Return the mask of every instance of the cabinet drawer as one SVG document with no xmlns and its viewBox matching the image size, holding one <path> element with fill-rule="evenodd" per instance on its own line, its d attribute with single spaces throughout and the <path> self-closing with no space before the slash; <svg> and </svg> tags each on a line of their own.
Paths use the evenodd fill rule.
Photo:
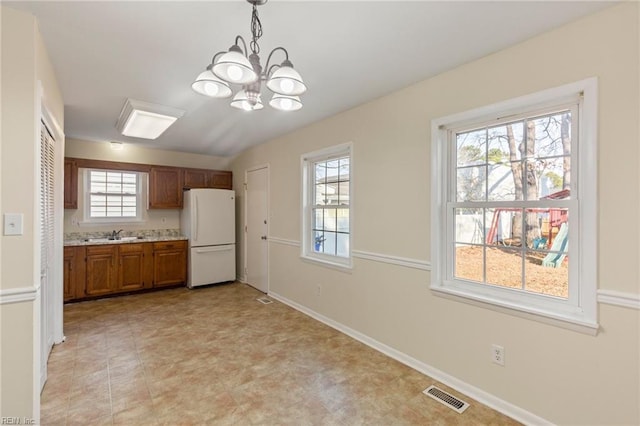
<svg viewBox="0 0 640 426">
<path fill-rule="evenodd" d="M 144 251 L 144 244 L 142 243 L 137 243 L 133 244 L 123 244 L 119 246 L 119 250 L 121 254 L 124 253 L 139 253 Z"/>
<path fill-rule="evenodd" d="M 117 245 L 101 245 L 99 246 L 87 246 L 86 251 L 87 256 L 96 255 L 110 255 L 114 253 L 117 249 Z"/>
<path fill-rule="evenodd" d="M 188 243 L 184 240 L 179 240 L 177 241 L 171 241 L 157 242 L 153 243 L 153 247 L 154 251 L 159 250 L 183 249 L 186 249 Z"/>
</svg>

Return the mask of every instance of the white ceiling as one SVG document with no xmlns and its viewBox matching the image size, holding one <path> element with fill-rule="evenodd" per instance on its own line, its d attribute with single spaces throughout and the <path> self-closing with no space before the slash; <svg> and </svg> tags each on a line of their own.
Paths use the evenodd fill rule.
<svg viewBox="0 0 640 426">
<path fill-rule="evenodd" d="M 229 157 L 245 149 L 514 44 L 611 5 L 611 1 L 530 1 L 272 1 L 258 8 L 265 35 L 260 40 L 263 65 L 270 50 L 280 45 L 288 49 L 291 60 L 306 82 L 309 90 L 302 97 L 304 109 L 286 114 L 266 106 L 262 111 L 247 112 L 229 108 L 229 99 L 211 99 L 195 93 L 190 86 L 197 74 L 203 71 L 215 53 L 229 48 L 238 34 L 250 40 L 251 5 L 243 0 L 228 1 L 56 2 L 1 2 L 7 6 L 30 11 L 37 17 L 44 40 L 54 66 L 65 103 L 65 132 L 68 137 L 96 141 L 121 141 L 148 147 Z M 155 141 L 124 137 L 117 132 L 115 124 L 126 97 L 186 110 L 185 115 Z M 263 101 L 267 104 L 271 93 L 263 87 Z"/>
</svg>

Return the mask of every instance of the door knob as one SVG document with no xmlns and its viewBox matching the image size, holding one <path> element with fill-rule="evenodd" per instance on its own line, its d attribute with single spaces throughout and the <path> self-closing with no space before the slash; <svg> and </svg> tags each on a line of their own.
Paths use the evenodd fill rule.
<svg viewBox="0 0 640 426">
<path fill-rule="evenodd" d="M 261 236 L 262 241 L 263 240 L 267 240 L 267 236 Z"/>
</svg>

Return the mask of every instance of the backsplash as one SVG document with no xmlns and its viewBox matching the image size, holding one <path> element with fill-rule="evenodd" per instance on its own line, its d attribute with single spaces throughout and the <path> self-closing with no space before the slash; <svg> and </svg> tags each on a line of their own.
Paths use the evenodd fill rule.
<svg viewBox="0 0 640 426">
<path fill-rule="evenodd" d="M 134 237 L 141 236 L 146 238 L 161 237 L 179 237 L 181 234 L 179 229 L 151 229 L 147 230 L 143 230 L 121 231 L 120 236 L 123 237 Z M 111 232 L 97 231 L 93 231 L 89 232 L 70 232 L 64 234 L 64 241 L 81 240 L 92 238 L 101 238 L 106 237 L 111 234 Z"/>
</svg>

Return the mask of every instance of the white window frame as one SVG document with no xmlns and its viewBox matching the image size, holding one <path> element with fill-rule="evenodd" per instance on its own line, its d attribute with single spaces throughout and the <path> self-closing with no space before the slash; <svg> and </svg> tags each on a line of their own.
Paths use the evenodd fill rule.
<svg viewBox="0 0 640 426">
<path fill-rule="evenodd" d="M 436 295 L 556 325 L 589 334 L 596 334 L 598 329 L 597 314 L 597 101 L 597 78 L 588 79 L 438 119 L 432 121 L 432 153 L 431 158 L 432 176 L 431 195 L 432 211 L 431 224 L 432 240 L 431 249 L 432 267 L 430 287 Z M 577 144 L 571 146 L 577 157 L 575 173 L 572 167 L 571 199 L 570 212 L 572 225 L 569 229 L 569 240 L 571 244 L 571 259 L 569 273 L 569 299 L 563 299 L 453 279 L 453 273 L 446 268 L 452 268 L 447 241 L 451 239 L 455 229 L 447 208 L 450 186 L 454 179 L 452 159 L 455 155 L 450 136 L 455 129 L 481 123 L 504 120 L 511 121 L 512 116 L 548 109 L 577 102 L 578 123 Z"/>
<path fill-rule="evenodd" d="M 83 224 L 115 224 L 140 223 L 146 221 L 146 200 L 144 188 L 146 188 L 147 174 L 142 172 L 126 170 L 111 170 L 91 168 L 82 169 L 83 183 Z M 90 184 L 90 175 L 91 171 L 122 173 L 131 173 L 137 175 L 136 204 L 136 217 L 109 217 L 103 218 L 91 217 L 90 212 L 91 199 Z"/>
<path fill-rule="evenodd" d="M 301 155 L 301 188 L 302 192 L 301 225 L 301 259 L 344 271 L 350 271 L 353 266 L 352 260 L 353 242 L 353 153 L 353 144 L 349 142 Z M 314 203 L 313 196 L 315 187 L 314 170 L 313 163 L 325 161 L 348 156 L 349 160 L 349 231 L 349 248 L 347 257 L 314 252 L 313 223 L 313 209 Z"/>
</svg>

